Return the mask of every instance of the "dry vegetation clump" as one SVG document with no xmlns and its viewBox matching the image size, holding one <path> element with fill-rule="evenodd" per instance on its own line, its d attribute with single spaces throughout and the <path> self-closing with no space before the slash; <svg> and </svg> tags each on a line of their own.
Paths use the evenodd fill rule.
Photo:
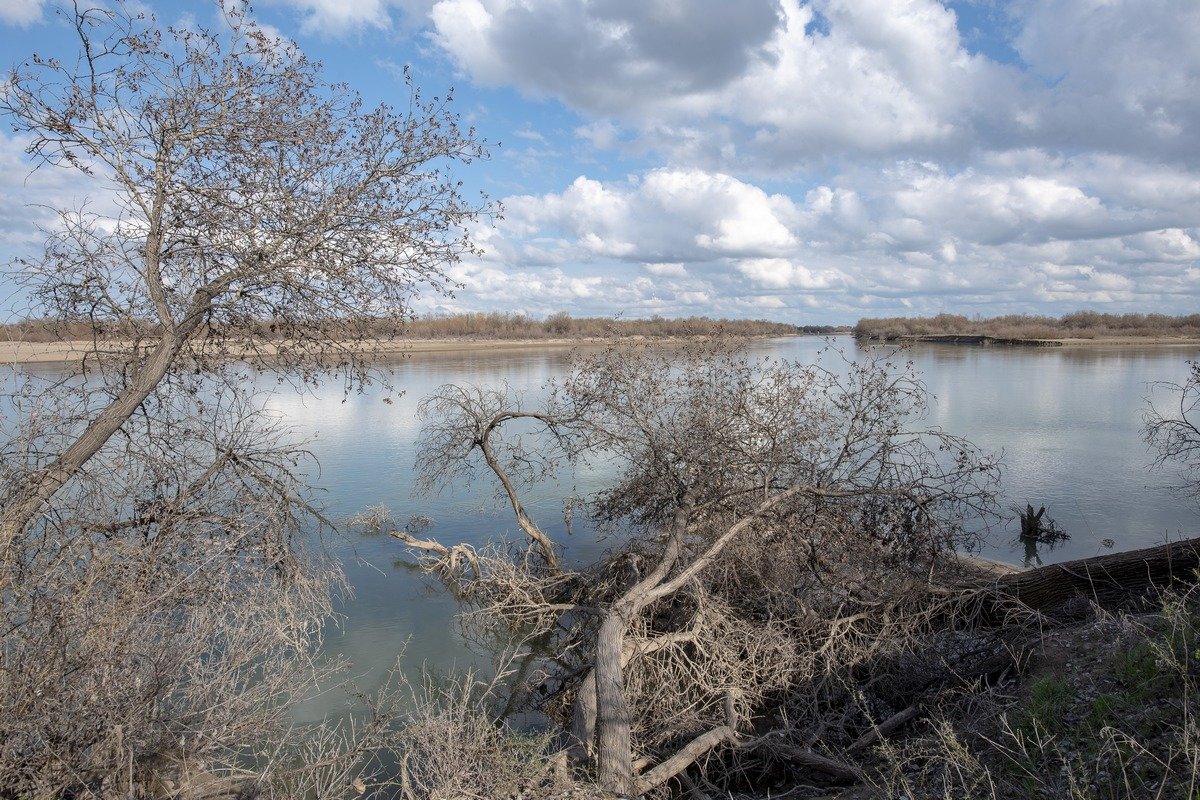
<svg viewBox="0 0 1200 800">
<path fill-rule="evenodd" d="M 1200 314 L 1174 316 L 1155 314 L 1111 314 L 1080 310 L 1058 318 L 1029 315 L 1010 315 L 979 319 L 970 319 L 962 315 L 942 314 L 927 318 L 863 318 L 855 325 L 854 332 L 858 338 L 890 340 L 913 336 L 966 335 L 981 335 L 1004 339 L 1054 339 L 1065 338 L 1088 339 L 1107 337 L 1151 337 L 1200 338 Z"/>
<path fill-rule="evenodd" d="M 409 686 L 411 712 L 407 713 L 386 746 L 390 778 L 368 788 L 408 800 L 505 800 L 512 798 L 557 800 L 590 798 L 595 794 L 571 781 L 563 761 L 554 761 L 549 735 L 516 731 L 496 720 L 497 689 L 508 674 L 503 671 L 486 683 L 474 672 L 437 678 L 426 675 L 418 688 Z"/>
<path fill-rule="evenodd" d="M 155 797 L 204 785 L 233 794 L 252 785 L 262 796 L 291 796 L 280 787 L 345 786 L 361 755 L 337 728 L 303 731 L 294 726 L 289 709 L 325 684 L 336 665 L 316 659 L 321 630 L 341 581 L 339 570 L 301 542 L 317 520 L 305 502 L 298 471 L 304 452 L 280 442 L 280 431 L 235 390 L 203 396 L 164 390 L 146 398 L 136 426 L 110 441 L 62 490 L 0 560 L 4 592 L 0 615 L 4 636 L 0 670 L 0 798 Z M 75 432 L 97 399 L 92 392 L 28 380 L 24 394 L 11 399 L 22 425 L 10 435 L 0 466 L 0 483 L 13 488 Z M 314 747 L 322 752 L 309 766 L 301 755 Z"/>
<path fill-rule="evenodd" d="M 971 542 L 977 521 L 992 513 L 996 465 L 963 439 L 914 427 L 924 410 L 924 389 L 906 366 L 881 362 L 819 366 L 743 359 L 729 342 L 706 342 L 669 356 L 649 350 L 615 351 L 579 360 L 569 376 L 554 386 L 545 408 L 527 409 L 505 392 L 445 386 L 423 403 L 426 426 L 419 463 L 429 487 L 487 470 L 498 480 L 527 542 L 480 550 L 441 542 L 384 525 L 460 598 L 471 629 L 524 641 L 531 664 L 524 682 L 512 687 L 517 706 L 538 711 L 559 724 L 575 767 L 611 791 L 668 796 L 683 789 L 717 793 L 798 779 L 822 783 L 859 780 L 858 753 L 869 744 L 874 721 L 894 715 L 952 684 L 981 663 L 1008 662 L 994 637 L 947 635 L 969 618 L 931 583 L 930 567 L 955 546 Z M 618 469 L 612 486 L 591 500 L 592 516 L 622 534 L 626 544 L 590 567 L 564 565 L 555 545 L 521 504 L 522 488 L 552 472 L 559 459 L 601 459 Z M 533 446 L 519 434 L 540 426 L 553 444 Z"/>
</svg>

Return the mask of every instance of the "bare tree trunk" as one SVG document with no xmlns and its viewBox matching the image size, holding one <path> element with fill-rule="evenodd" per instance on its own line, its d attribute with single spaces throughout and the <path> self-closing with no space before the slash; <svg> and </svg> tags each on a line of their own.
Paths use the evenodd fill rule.
<svg viewBox="0 0 1200 800">
<path fill-rule="evenodd" d="M 1041 520 L 1046 510 L 1044 506 L 1040 507 L 1035 513 L 1031 504 L 1027 504 L 1027 508 L 1025 512 L 1021 512 L 1020 517 L 1021 531 L 1020 536 L 1024 539 L 1032 538 L 1037 539 L 1041 532 Z"/>
<path fill-rule="evenodd" d="M 13 493 L 0 518 L 0 546 L 6 551 L 47 502 L 93 457 L 157 387 L 169 369 L 187 338 L 201 320 L 198 314 L 188 327 L 177 329 L 161 339 L 124 391 L 91 421 L 81 435 L 48 466 L 26 478 L 22 485 Z"/>
<path fill-rule="evenodd" d="M 636 791 L 640 794 L 647 792 L 661 785 L 671 778 L 679 775 L 700 758 L 719 745 L 737 741 L 737 735 L 732 727 L 726 725 L 714 728 L 695 738 L 667 760 L 656 766 L 640 778 L 636 784 Z"/>
<path fill-rule="evenodd" d="M 629 619 L 619 606 L 609 611 L 601 625 L 597 641 L 595 675 L 595 693 L 597 705 L 597 772 L 601 785 L 609 791 L 630 796 L 634 791 L 632 767 L 631 730 L 630 715 L 624 688 L 622 656 L 625 632 Z"/>
<path fill-rule="evenodd" d="M 1000 577 L 992 584 L 999 592 L 1037 610 L 1050 609 L 1075 596 L 1082 595 L 1104 606 L 1120 602 L 1146 589 L 1166 587 L 1177 581 L 1195 578 L 1194 572 L 1200 567 L 1200 537 L 1144 549 L 1110 554 L 1045 566 Z"/>
<path fill-rule="evenodd" d="M 573 705 L 572 732 L 574 741 L 571 746 L 569 754 L 572 761 L 578 764 L 588 763 L 591 759 L 595 748 L 595 733 L 597 721 L 597 698 L 595 668 L 587 672 L 581 683 Z"/>
<path fill-rule="evenodd" d="M 496 416 L 491 422 L 480 438 L 479 446 L 487 464 L 500 481 L 510 502 L 519 526 L 538 547 L 549 569 L 556 573 L 561 571 L 561 566 L 558 560 L 553 541 L 534 523 L 525 510 L 515 486 L 493 453 L 490 442 L 490 435 L 506 417 Z M 536 415 L 526 415 L 535 418 L 544 419 Z"/>
</svg>

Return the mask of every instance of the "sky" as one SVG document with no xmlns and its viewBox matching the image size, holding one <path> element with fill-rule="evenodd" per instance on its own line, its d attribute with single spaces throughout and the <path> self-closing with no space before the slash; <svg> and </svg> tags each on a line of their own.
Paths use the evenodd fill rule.
<svg viewBox="0 0 1200 800">
<path fill-rule="evenodd" d="M 457 171 L 469 191 L 481 190 L 504 205 L 503 218 L 472 231 L 485 252 L 450 271 L 462 287 L 453 298 L 423 299 L 418 312 L 494 311 L 637 317 L 694 315 L 765 318 L 798 324 L 851 323 L 864 316 L 1058 314 L 1074 311 L 1193 313 L 1200 309 L 1200 3 L 1194 0 L 647 0 L 257 0 L 253 16 L 324 64 L 327 79 L 348 82 L 370 102 L 406 102 L 402 71 L 408 65 L 427 96 L 454 89 L 456 109 L 491 145 L 491 158 Z M 93 188 L 73 174 L 30 169 L 22 138 L 0 126 L 0 262 L 38 250 L 51 206 L 77 205 Z M 46 0 L 0 0 L 0 67 L 8 68 L 33 53 L 73 52 L 72 34 Z M 215 5 L 201 0 L 143 2 L 163 23 L 215 23 Z M 26 308 L 10 288 L 4 302 L 10 315 Z"/>
</svg>

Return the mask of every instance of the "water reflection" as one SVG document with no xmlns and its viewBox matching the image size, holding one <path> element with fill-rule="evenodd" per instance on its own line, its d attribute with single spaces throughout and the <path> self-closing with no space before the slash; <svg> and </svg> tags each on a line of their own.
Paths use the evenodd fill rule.
<svg viewBox="0 0 1200 800">
<path fill-rule="evenodd" d="M 1188 359 L 1200 356 L 1198 347 L 1108 347 L 1020 348 L 918 345 L 900 355 L 915 362 L 934 397 L 926 422 L 968 437 L 985 449 L 1004 452 L 1003 505 L 1031 502 L 1048 507 L 1071 538 L 1051 548 L 1021 542 L 1016 518 L 992 536 L 982 554 L 1013 563 L 1047 563 L 1097 554 L 1114 542 L 1116 549 L 1130 549 L 1196 533 L 1194 505 L 1168 488 L 1181 480 L 1179 473 L 1149 473 L 1150 456 L 1139 434 L 1145 397 L 1168 398 L 1152 382 L 1184 380 Z M 404 393 L 390 396 L 379 387 L 346 397 L 335 385 L 306 396 L 264 374 L 258 380 L 272 407 L 296 428 L 320 462 L 315 475 L 329 515 L 339 519 L 376 504 L 390 505 L 399 520 L 419 513 L 433 519 L 431 534 L 448 541 L 480 542 L 519 535 L 508 509 L 497 502 L 491 481 L 452 487 L 433 497 L 414 497 L 412 467 L 419 428 L 417 402 L 443 383 L 470 383 L 493 387 L 505 385 L 536 404 L 546 380 L 567 370 L 569 351 L 549 348 L 415 354 L 394 364 L 393 384 Z M 337 544 L 355 593 L 341 605 L 342 621 L 328 632 L 327 648 L 352 659 L 362 689 L 374 689 L 407 643 L 406 664 L 443 667 L 471 659 L 453 626 L 454 604 L 424 577 L 401 564 L 399 544 L 388 537 L 351 536 Z M 538 523 L 565 545 L 568 558 L 584 561 L 596 558 L 608 543 L 578 515 L 569 536 L 564 521 L 563 498 L 584 495 L 604 484 L 604 469 L 564 475 L 529 490 L 527 507 Z M 758 353 L 845 368 L 840 356 L 825 351 L 826 340 L 804 337 L 758 342 L 753 349 Z M 339 699 L 330 697 L 307 709 L 313 717 L 324 715 Z M 833 342 L 851 356 L 862 350 L 845 336 Z M 38 367 L 48 378 L 60 368 Z"/>
</svg>

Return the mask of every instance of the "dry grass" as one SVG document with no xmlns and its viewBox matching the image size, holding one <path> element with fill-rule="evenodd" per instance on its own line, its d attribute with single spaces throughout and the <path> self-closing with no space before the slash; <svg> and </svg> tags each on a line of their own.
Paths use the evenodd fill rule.
<svg viewBox="0 0 1200 800">
<path fill-rule="evenodd" d="M 1200 605 L 1195 588 L 1186 594 L 1165 596 L 1161 613 L 1138 616 L 1103 616 L 1076 628 L 1046 631 L 1047 653 L 1024 676 L 1013 681 L 948 697 L 910 737 L 878 747 L 879 763 L 870 780 L 879 796 L 931 800 L 939 798 L 1114 800 L 1195 800 L 1200 790 L 1200 670 Z"/>
<path fill-rule="evenodd" d="M 395 764 L 395 778 L 374 788 L 391 791 L 403 800 L 492 800 L 496 798 L 519 798 L 560 797 L 572 786 L 561 760 L 554 760 L 550 735 L 517 731 L 496 720 L 498 679 L 483 682 L 475 672 L 436 678 L 426 675 L 418 688 L 410 686 L 412 712 L 400 723 L 398 732 L 388 744 L 387 752 Z"/>
</svg>

